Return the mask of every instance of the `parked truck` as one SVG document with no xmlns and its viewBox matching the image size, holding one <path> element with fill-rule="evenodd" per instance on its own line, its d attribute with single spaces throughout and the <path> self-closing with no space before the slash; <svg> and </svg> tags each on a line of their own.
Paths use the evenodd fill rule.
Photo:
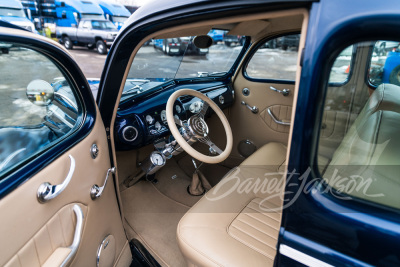
<svg viewBox="0 0 400 267">
<path fill-rule="evenodd" d="M 33 32 L 36 32 L 34 25 L 26 15 L 24 11 L 24 9 L 20 1 L 16 0 L 0 0 L 0 20 L 2 20 L 21 27 Z"/>
<path fill-rule="evenodd" d="M 131 14 L 129 10 L 122 5 L 118 3 L 105 0 L 94 0 L 102 9 L 104 13 L 106 19 L 107 19 L 114 23 L 114 24 L 118 29 L 119 30 L 127 19 L 128 19 Z"/>
<path fill-rule="evenodd" d="M 74 45 L 79 46 L 85 46 L 90 49 L 97 48 L 98 53 L 103 54 L 107 54 L 107 48 L 111 46 L 114 41 L 115 37 L 117 36 L 118 30 L 114 24 L 107 20 L 103 19 L 82 19 L 79 23 L 78 27 L 57 27 L 56 33 L 57 37 L 64 46 L 68 49 L 72 49 Z"/>
<path fill-rule="evenodd" d="M 79 24 L 81 20 L 87 19 L 98 20 L 103 20 L 105 19 L 103 11 L 98 4 L 92 1 L 88 0 L 55 0 L 56 8 L 56 25 L 62 27 L 75 27 Z"/>
</svg>

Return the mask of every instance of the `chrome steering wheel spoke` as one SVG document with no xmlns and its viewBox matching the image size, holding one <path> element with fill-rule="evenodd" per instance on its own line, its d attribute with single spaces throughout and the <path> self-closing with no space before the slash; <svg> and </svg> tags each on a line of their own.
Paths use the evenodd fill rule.
<svg viewBox="0 0 400 267">
<path fill-rule="evenodd" d="M 182 127 L 184 126 L 183 122 L 178 118 L 174 116 L 174 120 L 175 124 L 176 124 Z"/>
<path fill-rule="evenodd" d="M 202 108 L 198 114 L 198 116 L 201 116 L 204 120 L 205 116 L 205 115 L 208 109 L 209 105 L 208 103 L 204 101 L 203 104 Z"/>
<path fill-rule="evenodd" d="M 203 143 L 209 146 L 210 152 L 213 154 L 219 154 L 219 155 L 223 153 L 223 152 L 219 147 L 214 144 L 208 136 L 207 136 L 203 138 L 199 138 L 198 140 Z"/>
</svg>

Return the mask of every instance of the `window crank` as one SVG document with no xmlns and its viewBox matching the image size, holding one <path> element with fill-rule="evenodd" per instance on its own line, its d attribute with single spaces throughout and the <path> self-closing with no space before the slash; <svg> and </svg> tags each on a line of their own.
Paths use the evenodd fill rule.
<svg viewBox="0 0 400 267">
<path fill-rule="evenodd" d="M 100 197 L 107 183 L 107 181 L 109 177 L 110 173 L 115 174 L 116 169 L 117 168 L 113 167 L 109 169 L 108 168 L 105 181 L 103 186 L 100 187 L 96 184 L 91 188 L 90 195 L 92 199 L 93 200 L 94 200 Z"/>
<path fill-rule="evenodd" d="M 277 92 L 282 94 L 283 96 L 287 96 L 289 95 L 290 91 L 289 89 L 285 89 L 281 90 L 277 89 L 274 87 L 270 86 L 270 89 Z"/>
<path fill-rule="evenodd" d="M 246 102 L 244 101 L 242 101 L 241 104 L 246 106 L 252 113 L 257 114 L 259 110 L 256 106 L 251 107 L 250 105 L 246 104 Z"/>
</svg>

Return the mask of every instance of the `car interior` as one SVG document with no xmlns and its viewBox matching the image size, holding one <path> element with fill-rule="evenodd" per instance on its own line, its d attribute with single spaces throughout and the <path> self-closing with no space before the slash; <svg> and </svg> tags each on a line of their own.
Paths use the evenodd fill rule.
<svg viewBox="0 0 400 267">
<path fill-rule="evenodd" d="M 284 175 L 292 113 L 296 91 L 294 82 L 285 82 L 247 79 L 243 70 L 253 53 L 247 51 L 229 83 L 204 82 L 176 84 L 174 89 L 198 89 L 218 104 L 213 113 L 205 111 L 205 121 L 209 130 L 208 138 L 222 151 L 215 156 L 210 153 L 208 145 L 200 141 L 190 145 L 204 157 L 200 157 L 181 146 L 185 152 L 175 153 L 154 173 L 146 174 L 148 158 L 155 151 L 165 151 L 165 142 L 150 137 L 150 142 L 137 139 L 127 144 L 122 131 L 132 125 L 140 136 L 152 135 L 150 127 L 158 122 L 168 126 L 176 140 L 180 132 L 172 130 L 168 117 L 170 99 L 161 93 L 154 95 L 150 99 L 142 98 L 142 103 L 136 106 L 121 100 L 114 124 L 114 131 L 112 135 L 115 140 L 119 187 L 125 226 L 129 239 L 139 240 L 159 263 L 166 266 L 205 265 L 272 265 L 275 257 L 281 212 L 279 208 L 282 204 L 278 196 L 262 205 L 272 211 L 264 212 L 258 206 L 263 197 L 260 193 L 235 194 L 216 200 L 207 200 L 203 195 L 205 190 L 210 190 L 207 195 L 213 195 L 214 186 L 233 175 L 240 181 L 252 177 L 263 177 L 265 173 L 270 173 L 280 180 Z M 248 36 L 253 46 L 279 35 L 301 32 L 299 51 L 303 45 L 307 21 L 307 12 L 301 9 L 210 21 L 166 30 L 148 38 L 158 39 L 205 35 L 212 29 L 223 29 L 230 35 Z M 201 97 L 188 91 L 180 96 L 178 101 L 172 100 L 173 115 L 180 120 L 185 120 L 175 109 L 191 112 Z M 231 152 L 222 160 L 214 160 L 207 163 L 207 157 L 215 158 L 221 156 L 223 151 L 231 148 Z M 155 122 L 145 120 L 148 115 L 154 118 Z M 200 114 L 206 105 L 199 103 Z M 228 187 L 233 183 L 225 181 L 224 186 Z M 131 59 L 135 65 L 135 54 L 135 50 Z M 192 113 L 188 118 L 192 119 L 197 113 Z M 162 118 L 165 109 L 167 118 Z M 128 76 L 134 72 L 132 67 Z M 280 93 L 286 89 L 288 94 Z M 224 102 L 219 101 L 222 95 Z M 301 70 L 297 63 L 297 71 Z M 259 109 L 255 113 L 253 107 Z M 218 112 L 220 106 L 222 114 Z"/>
<path fill-rule="evenodd" d="M 115 90 L 119 90 L 118 101 L 115 105 L 111 127 L 106 129 L 101 119 L 96 120 L 91 131 L 76 145 L 21 185 L 0 201 L 0 210 L 10 215 L 0 221 L 1 234 L 4 239 L 14 241 L 0 243 L 0 266 L 66 266 L 71 263 L 77 266 L 143 266 L 134 259 L 138 257 L 152 266 L 274 266 L 285 198 L 285 180 L 295 113 L 296 103 L 301 71 L 301 52 L 305 46 L 309 11 L 304 8 L 207 20 L 165 29 L 147 36 L 131 53 L 123 81 L 115 83 Z M 399 126 L 399 84 L 375 83 L 371 74 L 373 55 L 373 42 L 360 42 L 347 47 L 338 55 L 327 77 L 326 103 L 321 103 L 321 128 L 313 132 L 319 139 L 315 161 L 321 178 L 357 174 L 380 178 L 382 182 L 373 184 L 368 195 L 342 189 L 366 184 L 349 180 L 346 184 L 337 185 L 333 179 L 327 179 L 326 184 L 357 199 L 375 202 L 388 207 L 398 207 L 397 182 L 390 178 L 398 173 L 396 153 L 400 144 L 395 135 Z M 157 62 L 144 62 L 142 56 L 151 50 L 172 65 L 179 57 L 178 41 L 169 47 L 144 45 L 160 39 L 191 40 L 197 47 L 192 49 L 204 63 L 184 56 L 177 68 L 196 71 L 193 77 L 160 68 L 167 76 L 144 77 L 139 74 L 144 68 L 158 74 Z M 223 59 L 231 64 L 224 70 L 213 68 L 213 62 L 206 60 L 213 46 L 205 36 L 213 29 L 221 30 L 231 36 L 245 37 L 245 41 L 232 48 L 236 57 Z M 295 68 L 285 62 L 276 76 L 263 78 L 259 65 L 268 70 L 274 62 L 256 58 L 257 53 L 264 53 L 263 48 L 274 48 L 279 37 L 291 35 L 285 42 L 291 41 L 300 33 L 296 47 L 281 43 L 283 54 L 291 52 Z M 59 115 L 60 122 L 80 125 L 83 119 L 79 112 L 79 101 L 69 101 L 73 94 L 68 91 L 68 84 L 62 83 L 58 95 L 67 90 L 68 97 L 57 96 L 60 109 L 67 103 L 70 121 Z M 31 102 L 40 102 L 35 86 L 31 84 L 27 96 Z M 64 180 L 70 182 L 63 194 L 52 194 Z M 73 126 L 59 130 L 61 137 L 68 133 L 75 133 Z M 198 72 L 196 66 L 202 64 L 211 67 Z M 384 189 L 387 193 L 383 198 L 374 198 Z M 58 123 L 49 125 L 58 130 Z M 290 77 L 278 76 L 290 72 Z M 95 106 L 96 116 L 100 117 L 99 111 Z M 111 161 L 109 149 L 114 152 Z M 259 61 L 253 66 L 252 58 Z M 386 150 L 389 139 L 393 141 Z M 58 114 L 55 108 L 51 114 Z"/>
</svg>

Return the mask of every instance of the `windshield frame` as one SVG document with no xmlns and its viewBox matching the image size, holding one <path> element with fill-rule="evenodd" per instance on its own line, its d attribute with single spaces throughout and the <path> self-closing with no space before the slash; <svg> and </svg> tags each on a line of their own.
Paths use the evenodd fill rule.
<svg viewBox="0 0 400 267">
<path fill-rule="evenodd" d="M 231 67 L 224 75 L 218 76 L 214 76 L 210 75 L 202 77 L 175 78 L 168 79 L 163 83 L 159 85 L 145 91 L 139 94 L 123 97 L 124 92 L 122 92 L 120 101 L 120 105 L 123 105 L 128 102 L 136 101 L 140 101 L 147 98 L 156 93 L 159 93 L 173 86 L 179 85 L 181 83 L 193 82 L 194 83 L 203 83 L 219 81 L 226 82 L 230 82 L 231 77 L 233 76 L 237 69 L 239 65 L 251 44 L 251 39 L 249 36 L 245 36 L 245 41 L 242 48 Z M 132 79 L 137 79 L 135 78 L 126 78 L 124 82 L 124 86 Z M 133 66 L 130 64 L 129 69 Z"/>
</svg>

